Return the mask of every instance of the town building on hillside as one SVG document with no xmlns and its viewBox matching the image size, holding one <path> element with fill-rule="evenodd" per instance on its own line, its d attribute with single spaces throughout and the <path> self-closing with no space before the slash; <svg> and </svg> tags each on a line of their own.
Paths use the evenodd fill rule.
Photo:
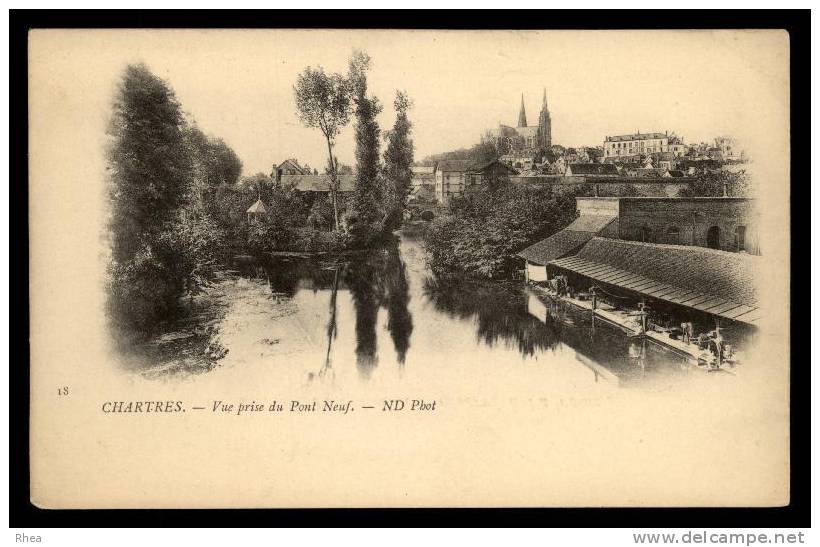
<svg viewBox="0 0 820 547">
<path fill-rule="evenodd" d="M 499 160 L 514 169 L 526 171 L 535 169 L 536 163 L 536 159 L 533 155 L 529 155 L 525 153 L 508 153 L 510 154 L 505 154 L 499 157 Z"/>
<path fill-rule="evenodd" d="M 745 159 L 745 155 L 743 151 L 738 148 L 734 138 L 727 136 L 722 136 L 715 139 L 715 147 L 713 158 L 722 161 L 741 161 Z"/>
<path fill-rule="evenodd" d="M 462 195 L 465 189 L 465 173 L 470 170 L 470 162 L 467 160 L 442 160 L 437 163 L 435 170 L 435 191 L 436 199 L 441 203 L 447 205 L 453 197 L 457 197 Z"/>
<path fill-rule="evenodd" d="M 670 170 L 675 168 L 676 164 L 676 156 L 671 152 L 663 152 L 651 156 L 652 162 L 655 167 Z"/>
<path fill-rule="evenodd" d="M 490 143 L 504 155 L 511 155 L 518 158 L 523 157 L 534 158 L 537 151 L 547 149 L 552 145 L 551 118 L 547 102 L 546 89 L 544 89 L 541 110 L 539 114 L 537 125 L 528 125 L 524 102 L 523 94 L 522 94 L 517 127 L 501 124 L 496 128 L 488 130 L 481 139 L 481 143 Z"/>
<path fill-rule="evenodd" d="M 496 178 L 514 176 L 518 174 L 516 170 L 498 160 L 492 160 L 483 164 L 476 165 L 468 160 L 442 160 L 437 163 L 435 173 L 435 193 L 437 201 L 447 206 L 452 198 L 462 196 L 470 187 L 484 183 Z"/>
<path fill-rule="evenodd" d="M 688 148 L 682 141 L 682 139 L 676 139 L 668 143 L 668 148 L 667 152 L 671 154 L 675 158 L 679 158 L 684 156 L 687 152 Z"/>
<path fill-rule="evenodd" d="M 517 170 L 498 160 L 492 160 L 483 164 L 472 166 L 465 174 L 465 188 L 469 188 L 475 185 L 479 185 L 488 181 L 505 177 L 513 176 L 518 174 Z"/>
<path fill-rule="evenodd" d="M 277 180 L 284 175 L 306 175 L 319 174 L 315 171 L 306 166 L 301 166 L 295 158 L 289 158 L 279 164 L 274 164 L 270 175 L 271 179 Z"/>
<path fill-rule="evenodd" d="M 411 181 L 411 188 L 427 185 L 435 185 L 435 166 L 412 166 L 411 169 L 412 174 Z"/>
<path fill-rule="evenodd" d="M 611 136 L 606 137 L 603 144 L 604 158 L 624 158 L 666 152 L 671 152 L 682 157 L 686 150 L 680 138 L 667 132 L 641 133 Z"/>
</svg>

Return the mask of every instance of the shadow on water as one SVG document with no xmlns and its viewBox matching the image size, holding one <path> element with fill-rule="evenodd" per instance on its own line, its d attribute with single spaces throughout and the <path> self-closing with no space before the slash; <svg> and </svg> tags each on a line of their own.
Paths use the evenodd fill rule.
<svg viewBox="0 0 820 547">
<path fill-rule="evenodd" d="M 476 318 L 476 338 L 491 347 L 499 343 L 503 343 L 517 348 L 522 355 L 531 356 L 536 352 L 554 348 L 560 340 L 560 325 L 548 324 L 539 321 L 527 313 L 526 299 L 520 288 L 520 284 L 477 281 L 454 277 L 441 277 L 429 276 L 424 281 L 424 294 L 428 300 L 432 302 L 437 310 L 462 320 Z"/>
</svg>

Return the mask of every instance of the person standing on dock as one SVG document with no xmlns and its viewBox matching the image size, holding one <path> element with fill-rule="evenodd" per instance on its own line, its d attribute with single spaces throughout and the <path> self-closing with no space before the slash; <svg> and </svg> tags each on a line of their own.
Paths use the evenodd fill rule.
<svg viewBox="0 0 820 547">
<path fill-rule="evenodd" d="M 641 334 L 646 334 L 647 330 L 647 320 L 649 313 L 649 309 L 645 302 L 641 301 L 638 305 L 639 310 L 638 315 L 640 318 Z"/>
<path fill-rule="evenodd" d="M 690 343 L 693 333 L 693 326 L 691 322 L 686 322 L 682 323 L 681 322 L 682 339 L 684 343 L 688 345 Z"/>
</svg>

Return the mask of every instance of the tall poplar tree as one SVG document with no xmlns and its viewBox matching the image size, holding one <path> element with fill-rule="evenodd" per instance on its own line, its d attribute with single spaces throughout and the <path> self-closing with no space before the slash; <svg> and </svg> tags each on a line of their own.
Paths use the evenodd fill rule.
<svg viewBox="0 0 820 547">
<path fill-rule="evenodd" d="M 387 145 L 384 155 L 384 170 L 388 182 L 386 201 L 388 212 L 388 229 L 395 229 L 400 226 L 403 212 L 411 186 L 412 173 L 411 168 L 414 158 L 414 146 L 410 136 L 412 125 L 407 116 L 407 111 L 411 108 L 412 104 L 406 93 L 397 90 L 394 105 L 396 113 L 396 120 L 392 129 L 387 134 Z"/>
<path fill-rule="evenodd" d="M 370 57 L 363 51 L 354 51 L 349 64 L 349 82 L 352 100 L 355 106 L 356 123 L 355 128 L 355 153 L 357 166 L 353 202 L 353 206 L 360 222 L 371 225 L 382 218 L 382 199 L 379 179 L 380 171 L 380 142 L 380 129 L 376 118 L 382 109 L 376 96 L 367 96 L 367 72 L 371 65 Z"/>
</svg>

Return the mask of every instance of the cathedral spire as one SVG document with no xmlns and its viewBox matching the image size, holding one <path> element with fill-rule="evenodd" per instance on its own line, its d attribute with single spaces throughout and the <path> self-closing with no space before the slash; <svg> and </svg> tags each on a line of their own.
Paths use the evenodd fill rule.
<svg viewBox="0 0 820 547">
<path fill-rule="evenodd" d="M 542 102 L 542 107 L 539 115 L 538 126 L 538 133 L 537 135 L 539 147 L 546 149 L 552 145 L 551 126 L 551 119 L 547 103 L 546 89 L 545 87 Z"/>
<path fill-rule="evenodd" d="M 525 111 L 523 93 L 521 99 L 521 103 L 519 116 L 518 121 L 518 127 L 526 127 L 527 125 L 526 115 Z"/>
</svg>

